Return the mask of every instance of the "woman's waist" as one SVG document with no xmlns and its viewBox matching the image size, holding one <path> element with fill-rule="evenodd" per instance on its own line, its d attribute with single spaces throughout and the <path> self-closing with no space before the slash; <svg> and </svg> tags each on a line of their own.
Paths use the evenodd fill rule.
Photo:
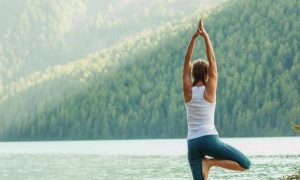
<svg viewBox="0 0 300 180">
<path fill-rule="evenodd" d="M 199 128 L 203 129 L 215 127 L 214 120 L 215 119 L 209 119 L 205 121 L 194 121 L 188 120 L 188 129 L 192 129 L 190 130 L 197 129 L 201 129 Z"/>
<path fill-rule="evenodd" d="M 214 123 L 209 123 L 211 124 L 203 124 L 193 125 L 189 124 L 188 127 L 188 138 L 192 138 L 197 137 L 204 135 L 214 134 L 218 134 L 218 133 L 215 127 Z"/>
</svg>

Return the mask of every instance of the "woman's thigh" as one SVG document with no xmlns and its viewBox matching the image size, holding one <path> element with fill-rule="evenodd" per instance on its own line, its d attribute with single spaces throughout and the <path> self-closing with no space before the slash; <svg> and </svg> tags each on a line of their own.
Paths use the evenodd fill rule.
<svg viewBox="0 0 300 180">
<path fill-rule="evenodd" d="M 251 164 L 250 160 L 241 152 L 237 149 L 221 141 L 217 135 L 207 135 L 209 136 L 204 136 L 196 139 L 188 140 L 188 158 L 191 169 L 193 176 L 194 180 L 195 179 L 203 180 L 202 173 L 202 159 L 203 159 L 205 155 L 218 159 L 231 160 L 237 162 L 242 167 L 246 169 L 249 169 Z"/>
<path fill-rule="evenodd" d="M 202 150 L 202 153 L 209 156 L 214 158 L 217 159 L 231 160 L 237 162 L 242 167 L 246 169 L 249 169 L 251 165 L 251 163 L 249 159 L 240 151 L 236 148 L 220 140 L 218 136 L 214 136 L 207 140 L 206 144 Z"/>
<path fill-rule="evenodd" d="M 204 154 L 199 151 L 198 146 L 199 148 L 199 143 L 198 139 L 194 139 L 192 140 L 188 140 L 188 159 L 190 167 L 192 172 L 193 178 L 195 180 L 203 180 L 202 171 L 202 159 L 204 158 Z"/>
</svg>

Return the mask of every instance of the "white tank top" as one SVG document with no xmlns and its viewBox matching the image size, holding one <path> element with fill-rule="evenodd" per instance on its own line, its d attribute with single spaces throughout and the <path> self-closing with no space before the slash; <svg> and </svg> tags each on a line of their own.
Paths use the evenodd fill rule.
<svg viewBox="0 0 300 180">
<path fill-rule="evenodd" d="M 203 96 L 204 94 L 205 86 L 199 86 L 201 87 L 194 86 L 192 89 L 192 99 L 187 103 L 185 103 L 186 110 L 187 112 L 188 132 L 187 139 L 191 139 L 199 137 L 206 135 L 218 135 L 218 133 L 215 127 L 214 122 L 214 116 L 216 103 L 210 103 L 205 100 Z"/>
</svg>

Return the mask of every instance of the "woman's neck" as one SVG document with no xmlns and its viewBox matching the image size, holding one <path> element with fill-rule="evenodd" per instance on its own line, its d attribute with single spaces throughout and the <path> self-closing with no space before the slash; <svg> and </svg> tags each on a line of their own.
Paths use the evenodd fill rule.
<svg viewBox="0 0 300 180">
<path fill-rule="evenodd" d="M 204 85 L 200 80 L 195 86 L 199 87 L 204 86 Z"/>
</svg>

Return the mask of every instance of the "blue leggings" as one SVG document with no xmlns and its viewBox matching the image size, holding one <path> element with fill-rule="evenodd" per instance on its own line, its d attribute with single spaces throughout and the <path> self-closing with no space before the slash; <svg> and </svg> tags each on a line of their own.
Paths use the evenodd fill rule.
<svg viewBox="0 0 300 180">
<path fill-rule="evenodd" d="M 251 165 L 251 163 L 249 159 L 241 152 L 235 148 L 223 142 L 219 139 L 218 135 L 208 135 L 204 136 L 193 139 L 188 140 L 188 158 L 194 180 L 203 180 L 202 171 L 202 159 L 203 159 L 205 155 L 212 157 L 215 159 L 231 160 L 237 162 L 241 167 L 245 169 L 249 169 Z"/>
</svg>

